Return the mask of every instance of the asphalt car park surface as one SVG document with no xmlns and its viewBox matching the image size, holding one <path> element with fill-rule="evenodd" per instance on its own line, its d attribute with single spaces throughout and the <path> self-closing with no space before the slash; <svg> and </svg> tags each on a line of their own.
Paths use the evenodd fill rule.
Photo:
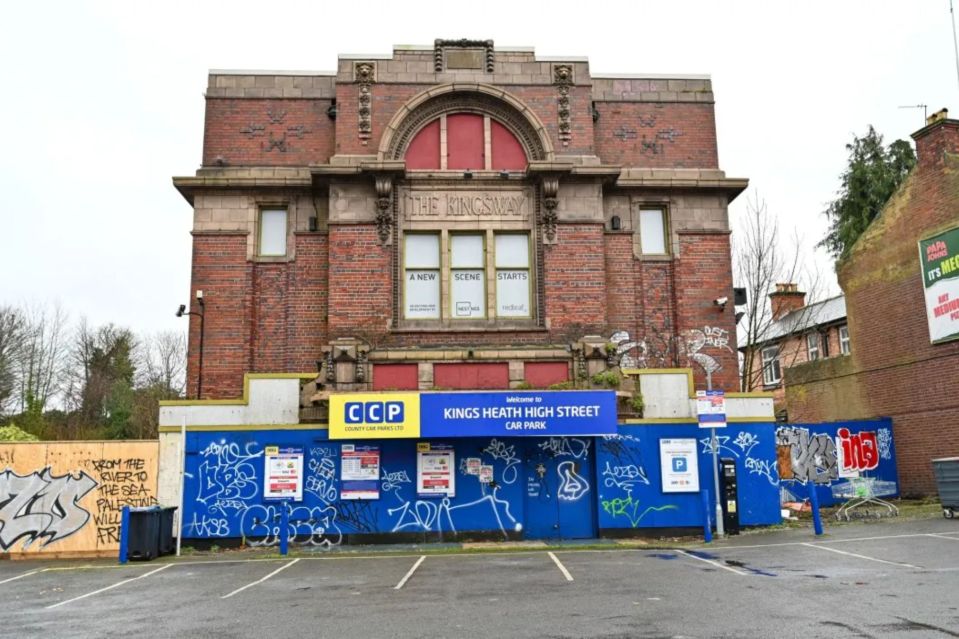
<svg viewBox="0 0 959 639">
<path fill-rule="evenodd" d="M 625 548 L 583 550 L 555 547 L 547 551 L 353 556 L 345 553 L 253 560 L 185 559 L 118 566 L 103 562 L 0 562 L 0 637 L 109 637 L 145 633 L 153 637 L 483 637 L 959 637 L 959 528 L 955 521 L 927 520 L 838 528 L 822 539 L 805 530 L 747 535 L 712 544 L 661 549 Z"/>
</svg>

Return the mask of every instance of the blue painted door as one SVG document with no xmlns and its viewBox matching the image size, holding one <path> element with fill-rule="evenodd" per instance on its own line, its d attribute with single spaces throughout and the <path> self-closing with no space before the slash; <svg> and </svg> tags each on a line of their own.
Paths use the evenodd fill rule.
<svg viewBox="0 0 959 639">
<path fill-rule="evenodd" d="M 594 496 L 593 443 L 591 439 L 567 437 L 530 440 L 526 445 L 525 458 L 526 489 L 525 518 L 524 527 L 527 539 L 572 538 L 590 538 L 595 536 Z"/>
</svg>

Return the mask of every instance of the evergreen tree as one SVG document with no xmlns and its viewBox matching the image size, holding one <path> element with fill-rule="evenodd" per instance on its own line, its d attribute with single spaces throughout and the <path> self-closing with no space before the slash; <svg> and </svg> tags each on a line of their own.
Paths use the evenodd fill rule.
<svg viewBox="0 0 959 639">
<path fill-rule="evenodd" d="M 883 144 L 883 138 L 870 126 L 867 135 L 862 138 L 857 137 L 846 147 L 849 152 L 848 165 L 841 178 L 842 182 L 837 199 L 830 203 L 824 213 L 830 219 L 830 227 L 826 237 L 817 245 L 824 247 L 837 259 L 844 258 L 858 238 L 880 213 L 883 207 L 916 163 L 916 156 L 909 142 L 898 139 L 886 148 Z"/>
</svg>

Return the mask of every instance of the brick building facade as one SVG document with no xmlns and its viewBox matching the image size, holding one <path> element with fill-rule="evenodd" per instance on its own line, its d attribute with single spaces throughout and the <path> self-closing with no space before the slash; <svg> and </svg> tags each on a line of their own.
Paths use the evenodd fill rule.
<svg viewBox="0 0 959 639">
<path fill-rule="evenodd" d="M 951 381 L 959 367 L 959 341 L 932 344 L 925 309 L 924 292 L 917 241 L 959 226 L 959 122 L 939 113 L 913 135 L 919 162 L 876 219 L 855 243 L 848 257 L 838 264 L 837 272 L 846 300 L 851 351 L 850 356 L 808 363 L 785 370 L 786 396 L 790 419 L 800 421 L 842 420 L 879 416 L 892 417 L 902 494 L 927 494 L 936 492 L 930 459 L 959 455 L 959 404 Z"/>
<path fill-rule="evenodd" d="M 763 391 L 772 393 L 780 422 L 788 416 L 785 400 L 784 370 L 807 362 L 850 355 L 851 347 L 846 319 L 845 299 L 842 295 L 806 305 L 804 292 L 799 291 L 795 283 L 776 284 L 776 290 L 769 295 L 771 302 L 771 320 L 754 343 L 741 349 L 745 357 L 751 357 L 751 365 L 743 367 L 744 389 L 750 392 Z"/>
<path fill-rule="evenodd" d="M 334 73 L 212 71 L 209 76 L 201 169 L 194 176 L 174 178 L 174 184 L 194 208 L 192 292 L 203 291 L 205 320 L 202 399 L 239 397 L 245 373 L 319 371 L 316 391 L 542 388 L 569 380 L 586 382 L 607 367 L 648 368 L 693 367 L 698 387 L 709 369 L 714 386 L 736 391 L 738 374 L 734 313 L 713 301 L 733 294 L 727 204 L 746 187 L 747 180 L 728 178 L 719 167 L 711 80 L 702 76 L 613 76 L 592 74 L 585 58 L 538 59 L 530 49 L 496 50 L 490 41 L 437 41 L 433 47 L 398 47 L 388 56 L 341 56 Z M 193 316 L 190 333 L 187 388 L 197 388 L 200 322 Z"/>
</svg>

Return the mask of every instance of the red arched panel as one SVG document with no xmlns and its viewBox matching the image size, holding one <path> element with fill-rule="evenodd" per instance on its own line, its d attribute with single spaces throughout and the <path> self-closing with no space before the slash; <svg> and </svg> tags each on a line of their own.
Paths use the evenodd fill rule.
<svg viewBox="0 0 959 639">
<path fill-rule="evenodd" d="M 527 166 L 527 158 L 524 148 L 512 133 L 503 125 L 495 121 L 491 122 L 492 170 L 525 170 Z"/>
<path fill-rule="evenodd" d="M 480 114 L 449 114 L 446 119 L 447 127 L 447 168 L 451 170 L 460 170 L 464 169 L 483 170 L 485 166 L 484 118 Z"/>
<path fill-rule="evenodd" d="M 440 169 L 440 122 L 436 120 L 427 125 L 418 132 L 410 143 L 406 153 L 406 169 Z"/>
</svg>

